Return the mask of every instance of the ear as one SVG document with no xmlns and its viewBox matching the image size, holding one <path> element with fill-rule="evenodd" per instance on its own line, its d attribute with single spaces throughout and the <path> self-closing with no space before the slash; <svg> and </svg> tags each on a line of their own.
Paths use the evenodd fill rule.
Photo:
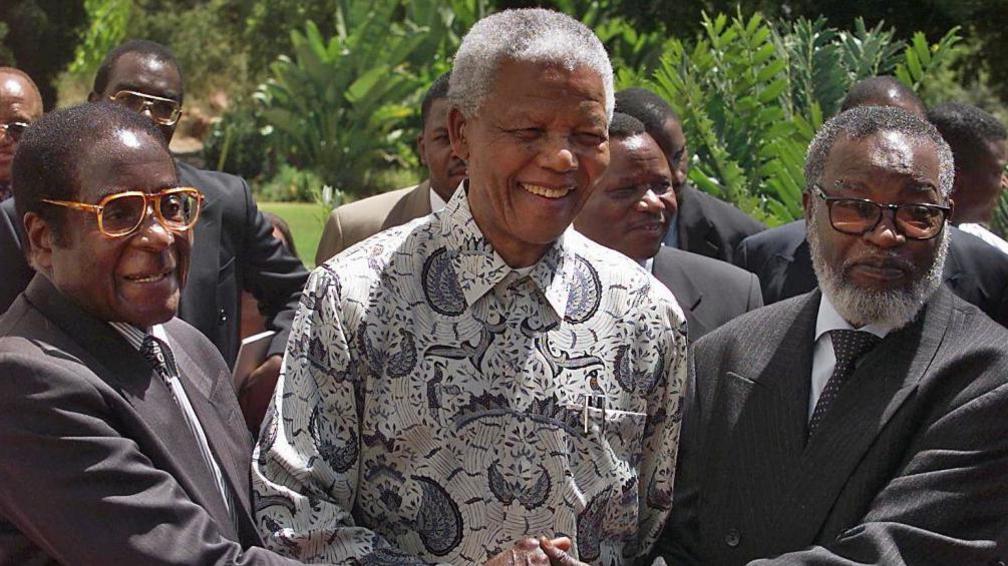
<svg viewBox="0 0 1008 566">
<path fill-rule="evenodd" d="M 427 166 L 425 155 L 425 142 L 423 132 L 422 132 L 416 137 L 417 150 L 421 165 Z"/>
<path fill-rule="evenodd" d="M 37 271 L 41 271 L 47 274 L 51 274 L 53 245 L 55 239 L 50 225 L 40 216 L 34 212 L 27 212 L 23 219 L 29 246 L 29 262 Z"/>
<path fill-rule="evenodd" d="M 469 141 L 467 138 L 466 131 L 468 122 L 459 109 L 454 107 L 449 111 L 448 118 L 448 133 L 453 153 L 464 161 L 468 161 L 469 157 Z"/>
<path fill-rule="evenodd" d="M 808 190 L 802 191 L 802 205 L 803 205 L 805 221 L 807 222 L 810 220 L 812 212 L 812 207 L 811 194 Z"/>
<path fill-rule="evenodd" d="M 91 91 L 88 96 L 88 102 L 95 102 L 99 100 L 100 100 L 101 96 L 97 93 L 93 91 Z"/>
</svg>

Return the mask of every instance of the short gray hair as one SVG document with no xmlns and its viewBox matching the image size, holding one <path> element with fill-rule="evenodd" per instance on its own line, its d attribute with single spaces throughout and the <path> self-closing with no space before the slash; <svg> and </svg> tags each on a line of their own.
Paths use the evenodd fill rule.
<svg viewBox="0 0 1008 566">
<path fill-rule="evenodd" d="M 611 119 L 614 107 L 613 71 L 609 58 L 601 41 L 587 26 L 564 14 L 544 9 L 528 9 L 506 10 L 486 17 L 477 22 L 464 37 L 454 61 L 448 94 L 449 103 L 468 117 L 474 116 L 495 84 L 495 76 L 503 60 L 558 64 L 569 71 L 583 65 L 597 73 L 603 81 L 607 119 Z"/>
<path fill-rule="evenodd" d="M 844 134 L 853 139 L 861 139 L 881 131 L 895 131 L 917 139 L 926 139 L 934 143 L 938 150 L 939 166 L 939 193 L 946 198 L 951 192 L 955 173 L 952 153 L 948 145 L 936 128 L 929 122 L 901 108 L 895 107 L 859 106 L 843 112 L 826 122 L 810 144 L 805 165 L 805 190 L 810 191 L 813 185 L 820 183 L 829 154 L 837 140 Z"/>
</svg>

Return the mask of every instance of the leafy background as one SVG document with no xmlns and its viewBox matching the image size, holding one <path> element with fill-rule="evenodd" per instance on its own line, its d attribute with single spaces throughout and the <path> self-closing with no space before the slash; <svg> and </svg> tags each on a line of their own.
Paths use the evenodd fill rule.
<svg viewBox="0 0 1008 566">
<path fill-rule="evenodd" d="M 322 202 L 311 211 L 319 221 L 334 203 L 414 183 L 423 175 L 412 142 L 419 128 L 419 100 L 432 80 L 447 69 L 465 31 L 481 16 L 503 8 L 544 4 L 577 17 L 594 29 L 610 51 L 619 87 L 646 85 L 665 97 L 681 115 L 692 155 L 689 179 L 773 226 L 799 216 L 804 151 L 816 128 L 835 111 L 852 82 L 876 74 L 893 74 L 916 89 L 929 105 L 952 98 L 980 105 L 1005 120 L 1008 82 L 1008 13 L 1003 0 L 853 0 L 839 4 L 807 0 L 726 2 L 717 0 L 671 3 L 658 0 L 558 0 L 543 2 L 496 0 L 88 0 L 4 0 L 0 5 L 0 64 L 17 64 L 38 80 L 48 107 L 84 100 L 96 68 L 106 51 L 127 37 L 146 37 L 169 45 L 177 54 L 187 82 L 186 113 L 172 147 L 192 161 L 248 177 L 260 201 Z M 1002 235 L 1008 221 L 1008 196 L 995 222 Z"/>
</svg>

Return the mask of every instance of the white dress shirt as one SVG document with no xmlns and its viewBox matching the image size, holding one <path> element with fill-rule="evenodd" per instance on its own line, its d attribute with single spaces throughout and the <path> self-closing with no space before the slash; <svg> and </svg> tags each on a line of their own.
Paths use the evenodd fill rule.
<svg viewBox="0 0 1008 566">
<path fill-rule="evenodd" d="M 429 192 L 429 198 L 430 202 L 431 212 L 437 212 L 443 209 L 446 205 L 446 203 L 434 189 L 430 187 Z"/>
<path fill-rule="evenodd" d="M 833 330 L 858 330 L 871 333 L 883 339 L 892 330 L 891 326 L 873 323 L 859 328 L 850 325 L 836 310 L 827 296 L 823 294 L 820 302 L 816 324 L 808 414 L 810 420 L 821 394 L 833 372 L 836 365 L 836 360 L 831 337 L 828 333 Z"/>
</svg>

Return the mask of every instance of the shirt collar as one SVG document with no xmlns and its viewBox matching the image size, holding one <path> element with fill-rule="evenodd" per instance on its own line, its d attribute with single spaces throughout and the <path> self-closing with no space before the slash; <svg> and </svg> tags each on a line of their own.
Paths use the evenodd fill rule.
<svg viewBox="0 0 1008 566">
<path fill-rule="evenodd" d="M 144 339 L 149 334 L 167 343 L 167 337 L 162 324 L 157 324 L 153 326 L 147 331 L 131 324 L 122 322 L 109 322 L 109 325 L 113 327 L 129 344 L 140 351 Z"/>
<path fill-rule="evenodd" d="M 875 335 L 880 338 L 885 338 L 886 335 L 893 330 L 892 326 L 878 323 L 872 323 L 859 328 L 855 328 L 844 319 L 836 310 L 833 304 L 825 294 L 821 294 L 821 298 L 816 322 L 815 341 L 818 341 L 821 336 L 833 330 L 854 330 L 865 331 Z"/>
<path fill-rule="evenodd" d="M 452 258 L 452 263 L 459 286 L 469 307 L 515 270 L 504 261 L 484 236 L 472 215 L 468 202 L 467 187 L 463 185 L 447 203 L 442 222 L 442 237 Z M 533 267 L 527 276 L 544 296 L 556 315 L 562 320 L 565 313 L 574 263 L 573 253 L 569 248 L 569 242 L 576 234 L 569 227 Z"/>
</svg>

